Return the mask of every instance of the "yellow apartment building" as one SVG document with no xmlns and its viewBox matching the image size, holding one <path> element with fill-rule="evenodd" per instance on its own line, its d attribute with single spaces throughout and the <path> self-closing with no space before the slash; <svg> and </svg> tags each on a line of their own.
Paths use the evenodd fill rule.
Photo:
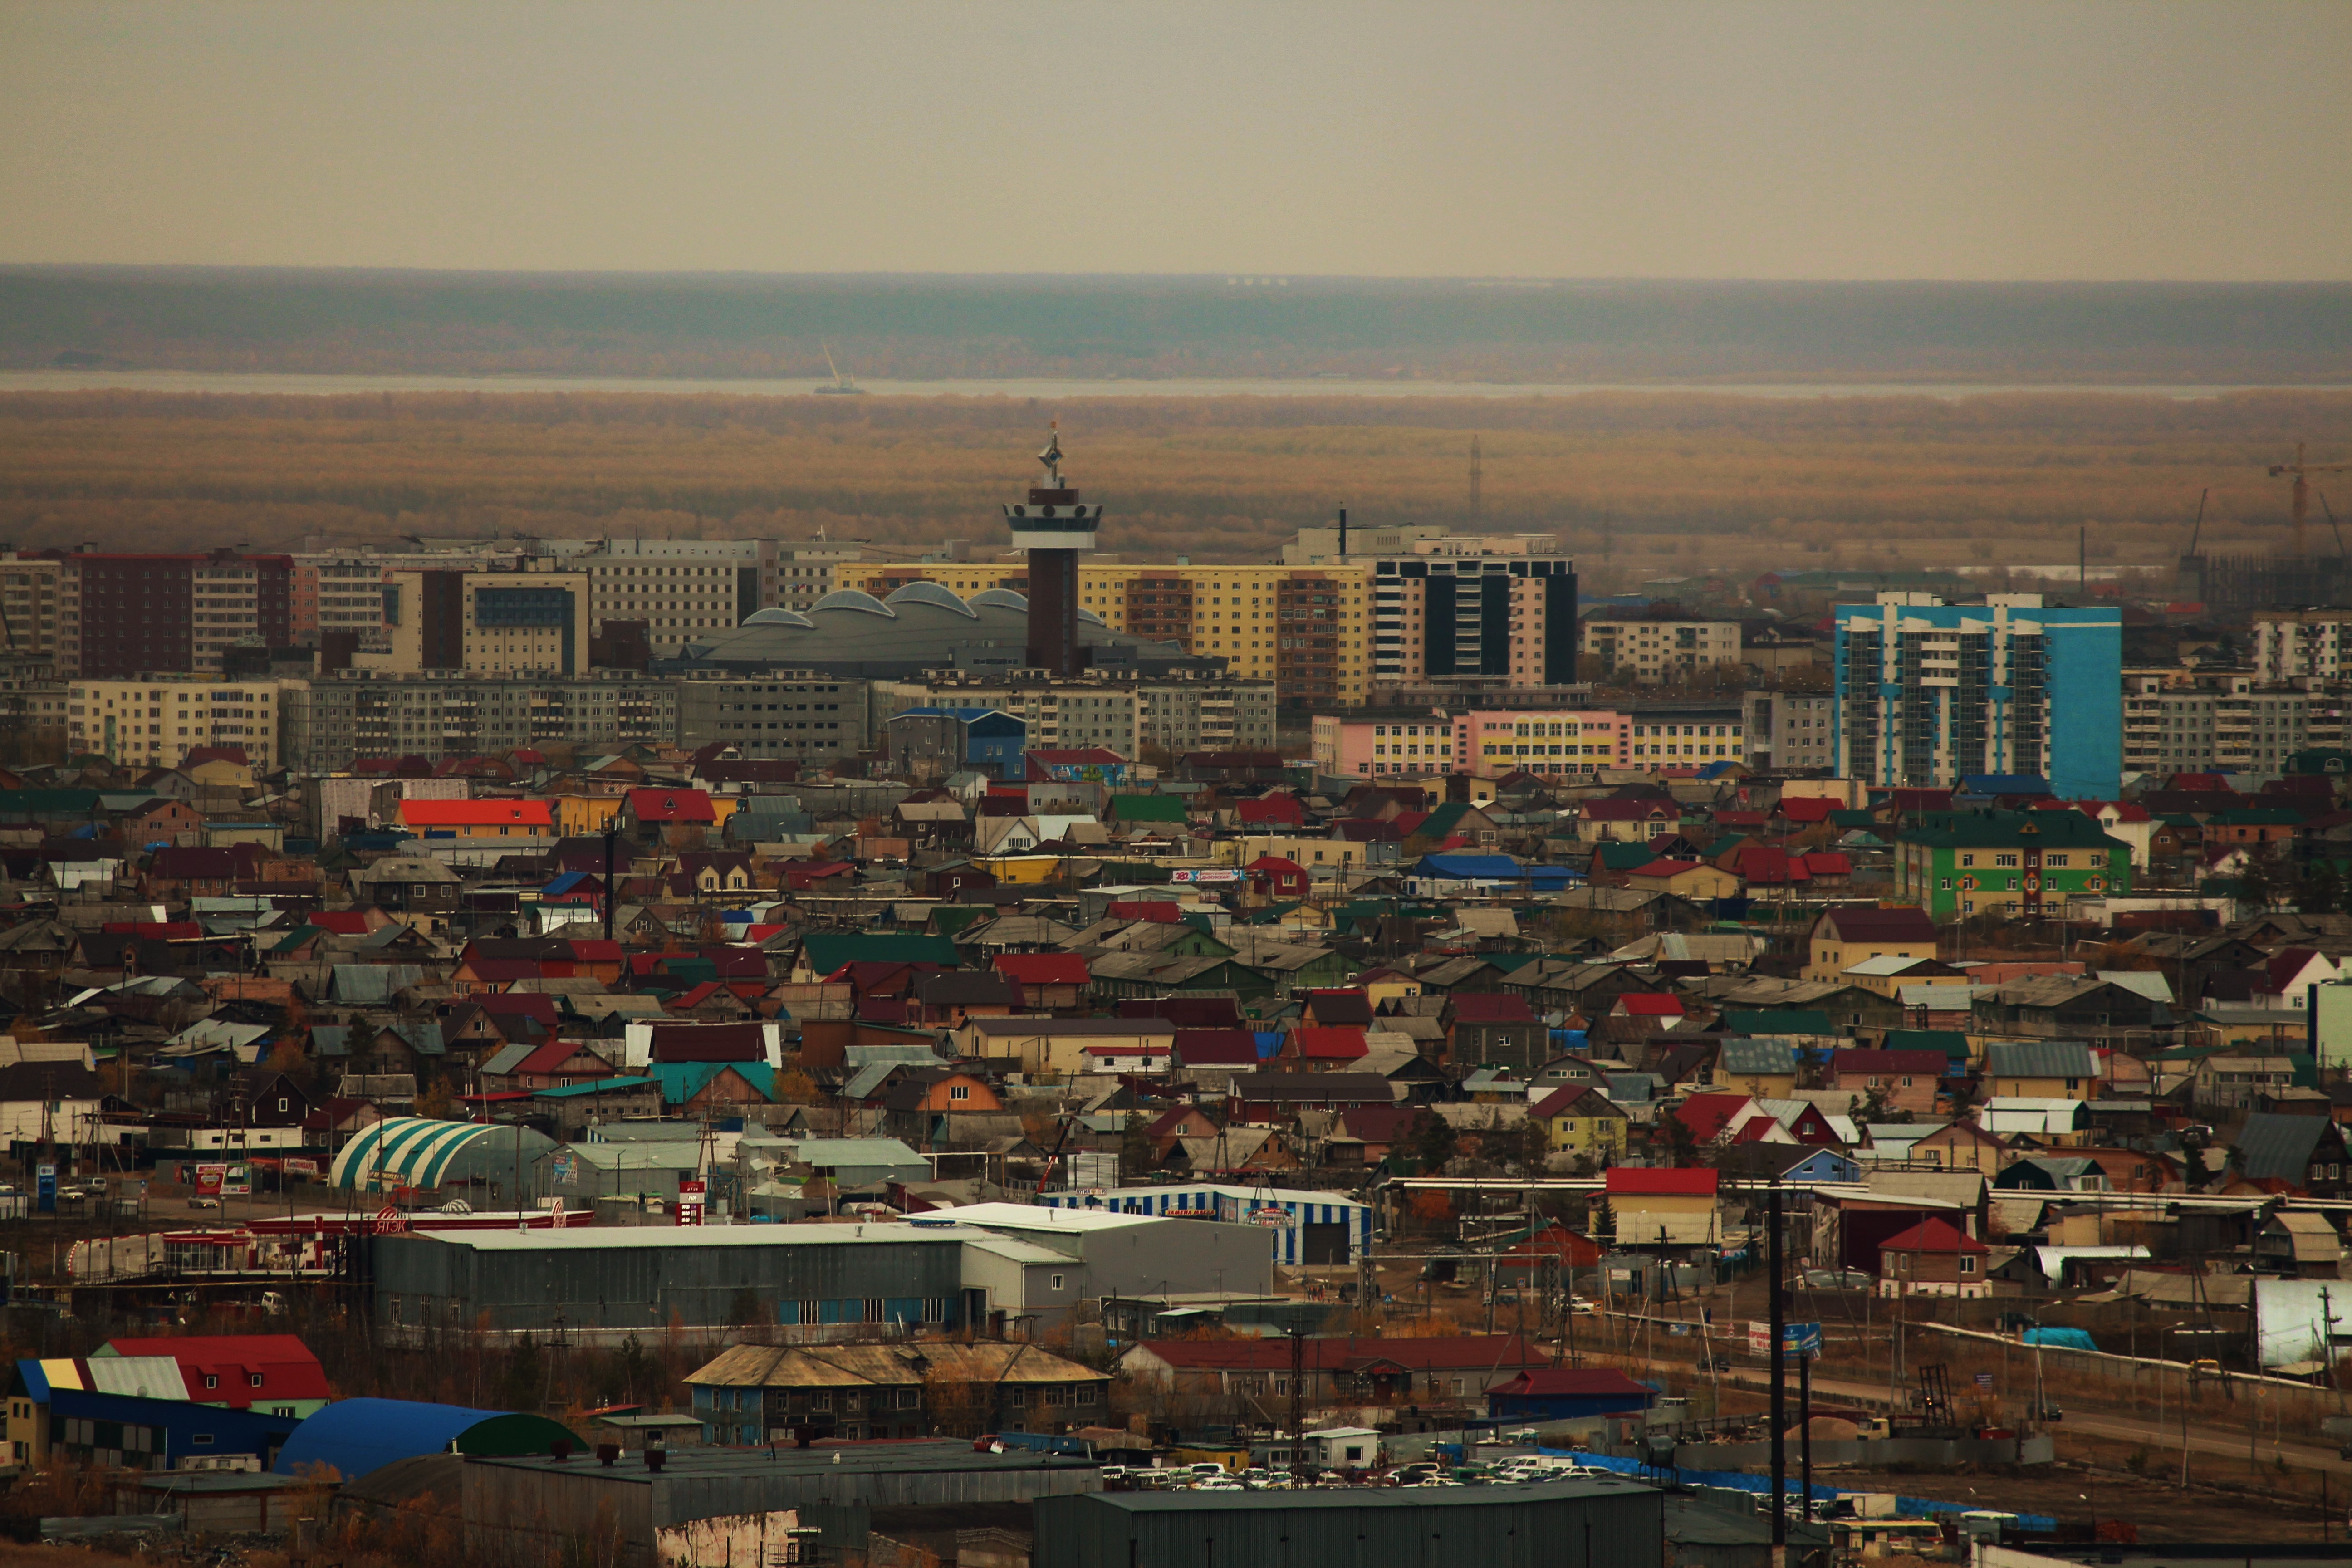
<svg viewBox="0 0 2352 1568">
<path fill-rule="evenodd" d="M 1080 563 L 1080 609 L 1093 613 L 1111 630 L 1180 644 L 1189 654 L 1223 658 L 1236 678 L 1275 681 L 1279 700 L 1310 705 L 1319 700 L 1349 705 L 1363 702 L 1372 666 L 1370 565 L 1320 566 L 1091 563 Z M 883 598 L 912 581 L 936 582 L 964 597 L 996 586 L 1025 591 L 1028 567 L 1022 560 L 989 562 L 844 562 L 835 566 L 835 584 Z"/>
</svg>

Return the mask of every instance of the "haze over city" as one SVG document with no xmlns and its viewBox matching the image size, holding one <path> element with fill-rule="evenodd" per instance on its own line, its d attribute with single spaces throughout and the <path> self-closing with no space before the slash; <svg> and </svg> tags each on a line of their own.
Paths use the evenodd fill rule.
<svg viewBox="0 0 2352 1568">
<path fill-rule="evenodd" d="M 2338 5 L 1738 5 L 985 4 L 934 7 L 794 5 L 92 4 L 0 10 L 1 258 L 15 262 L 752 272 L 1193 273 L 1569 278 L 2344 280 L 2352 262 L 2352 107 L 2326 73 L 2352 49 L 2352 12 Z"/>
</svg>

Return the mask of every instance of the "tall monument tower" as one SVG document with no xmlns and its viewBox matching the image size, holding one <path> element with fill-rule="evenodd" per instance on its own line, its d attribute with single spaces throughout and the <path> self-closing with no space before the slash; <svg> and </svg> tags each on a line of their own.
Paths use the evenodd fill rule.
<svg viewBox="0 0 2352 1568">
<path fill-rule="evenodd" d="M 1094 549 L 1102 506 L 1081 504 L 1078 491 L 1065 481 L 1056 421 L 1038 459 L 1045 470 L 1045 483 L 1030 488 L 1026 503 L 1003 507 L 1014 550 L 1026 552 L 1028 561 L 1027 664 L 1056 676 L 1077 673 L 1084 661 L 1077 637 L 1078 556 Z"/>
</svg>

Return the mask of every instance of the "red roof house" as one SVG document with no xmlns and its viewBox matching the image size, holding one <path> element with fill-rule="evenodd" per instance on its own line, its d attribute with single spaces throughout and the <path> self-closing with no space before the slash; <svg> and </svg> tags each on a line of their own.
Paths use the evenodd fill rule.
<svg viewBox="0 0 2352 1568">
<path fill-rule="evenodd" d="M 1604 1173 L 1605 1190 L 1612 1201 L 1622 1196 L 1714 1196 L 1717 1194 L 1719 1172 L 1707 1168 L 1643 1168 L 1612 1166 Z"/>
<path fill-rule="evenodd" d="M 1315 1064 L 1338 1065 L 1354 1062 L 1367 1055 L 1364 1032 L 1361 1028 L 1302 1025 L 1293 1029 L 1290 1038 L 1291 1049 L 1299 1059 Z"/>
<path fill-rule="evenodd" d="M 1670 1113 L 1689 1129 L 1696 1142 L 1701 1144 L 1709 1143 L 1722 1137 L 1749 1102 L 1749 1097 L 1737 1092 L 1701 1092 L 1686 1096 Z"/>
<path fill-rule="evenodd" d="M 235 1409 L 322 1403 L 334 1397 L 319 1360 L 300 1338 L 290 1333 L 119 1338 L 109 1342 L 99 1353 L 128 1357 L 170 1357 L 178 1363 L 192 1403 L 224 1406 Z"/>
<path fill-rule="evenodd" d="M 696 789 L 663 789 L 643 788 L 625 792 L 624 814 L 637 824 L 668 826 L 675 825 L 715 825 L 719 818 L 707 791 Z"/>
<path fill-rule="evenodd" d="M 1305 899 L 1312 892 L 1311 874 L 1295 860 L 1280 856 L 1264 855 L 1250 862 L 1244 868 L 1255 890 L 1264 896 L 1277 900 Z"/>
<path fill-rule="evenodd" d="M 1076 952 L 998 953 L 992 963 L 1000 973 L 1024 985 L 1085 985 L 1091 980 L 1086 958 Z"/>
</svg>

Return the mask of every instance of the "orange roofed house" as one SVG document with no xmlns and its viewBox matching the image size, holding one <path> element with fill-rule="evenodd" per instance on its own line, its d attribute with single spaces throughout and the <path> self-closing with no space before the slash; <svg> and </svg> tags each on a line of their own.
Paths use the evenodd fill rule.
<svg viewBox="0 0 2352 1568">
<path fill-rule="evenodd" d="M 402 827 L 426 838 L 554 838 L 557 835 L 551 804 L 541 799 L 491 798 L 463 800 L 404 799 L 399 805 L 398 822 Z"/>
</svg>

